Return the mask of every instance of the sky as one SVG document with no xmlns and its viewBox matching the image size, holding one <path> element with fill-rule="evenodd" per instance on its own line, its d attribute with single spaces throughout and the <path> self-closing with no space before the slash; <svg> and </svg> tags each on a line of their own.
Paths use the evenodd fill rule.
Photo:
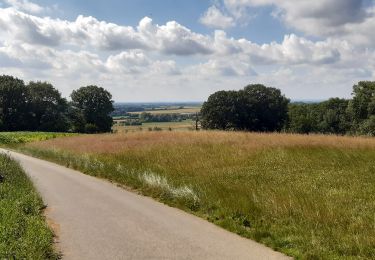
<svg viewBox="0 0 375 260">
<path fill-rule="evenodd" d="M 102 86 L 111 92 L 115 101 L 122 102 L 205 101 L 210 94 L 220 90 L 238 90 L 249 84 L 258 83 L 281 89 L 282 93 L 293 100 L 321 100 L 333 97 L 350 98 L 353 85 L 362 80 L 375 80 L 375 1 L 371 0 L 171 0 L 93 0 L 89 1 L 75 0 L 0 0 L 0 74 L 9 74 L 28 81 L 49 81 L 67 98 L 74 89 L 88 85 Z"/>
</svg>

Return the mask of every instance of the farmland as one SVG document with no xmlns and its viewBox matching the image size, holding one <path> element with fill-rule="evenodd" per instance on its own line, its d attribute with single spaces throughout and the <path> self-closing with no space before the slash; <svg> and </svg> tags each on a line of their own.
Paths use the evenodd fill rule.
<svg viewBox="0 0 375 260">
<path fill-rule="evenodd" d="M 2 176 L 0 183 L 0 259 L 59 259 L 55 253 L 53 247 L 53 235 L 46 223 L 44 218 L 41 214 L 41 210 L 45 207 L 39 195 L 35 190 L 32 184 L 18 164 L 5 155 L 0 155 L 0 172 Z"/>
<path fill-rule="evenodd" d="M 232 132 L 173 132 L 166 131 L 160 132 L 144 131 L 121 134 L 88 135 L 68 137 L 30 143 L 19 147 L 23 152 L 54 161 L 98 177 L 107 179 L 158 199 L 170 205 L 189 211 L 231 231 L 256 240 L 299 259 L 373 259 L 375 255 L 375 222 L 373 213 L 375 209 L 375 165 L 375 139 L 368 138 L 313 135 L 263 134 Z"/>
<path fill-rule="evenodd" d="M 68 136 L 73 136 L 77 134 L 59 133 L 35 132 L 0 132 L 0 145 L 6 145 L 19 144 L 31 142 L 35 141 L 39 141 L 46 140 L 54 138 Z"/>
</svg>

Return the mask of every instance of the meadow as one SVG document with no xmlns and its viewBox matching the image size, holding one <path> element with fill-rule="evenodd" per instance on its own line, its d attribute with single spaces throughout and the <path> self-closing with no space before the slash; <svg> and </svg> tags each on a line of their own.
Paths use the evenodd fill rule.
<svg viewBox="0 0 375 260">
<path fill-rule="evenodd" d="M 12 160 L 7 155 L 0 155 L 0 173 L 1 177 L 0 184 L 0 259 L 33 259 L 37 260 L 52 259 L 59 259 L 58 255 L 54 252 L 53 243 L 53 234 L 47 225 L 42 212 L 44 205 L 41 199 L 30 181 L 26 176 L 19 164 Z"/>
<path fill-rule="evenodd" d="M 87 135 L 68 137 L 30 143 L 20 146 L 21 151 L 80 170 L 87 174 L 106 179 L 197 215 L 233 232 L 255 240 L 298 259 L 375 259 L 375 139 L 371 138 L 312 135 L 270 134 L 257 134 L 253 133 L 204 131 L 200 132 L 152 132 L 144 131 L 118 134 Z"/>
</svg>

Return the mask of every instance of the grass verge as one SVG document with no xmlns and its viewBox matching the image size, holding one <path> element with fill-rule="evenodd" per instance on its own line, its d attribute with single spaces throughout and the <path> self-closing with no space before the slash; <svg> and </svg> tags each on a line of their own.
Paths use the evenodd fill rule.
<svg viewBox="0 0 375 260">
<path fill-rule="evenodd" d="M 1 154 L 0 157 L 0 246 L 0 259 L 58 259 L 58 255 L 54 252 L 53 245 L 53 234 L 46 224 L 45 219 L 42 215 L 42 210 L 44 206 L 42 201 L 32 184 L 23 171 L 18 163 L 10 159 L 7 155 Z"/>
<path fill-rule="evenodd" d="M 70 137 L 29 144 L 20 148 L 24 152 L 80 170 L 88 174 L 129 186 L 171 205 L 189 211 L 240 235 L 253 239 L 299 259 L 375 259 L 375 139 L 325 136 L 207 132 L 166 132 L 154 133 L 146 132 L 117 135 L 99 135 Z"/>
</svg>

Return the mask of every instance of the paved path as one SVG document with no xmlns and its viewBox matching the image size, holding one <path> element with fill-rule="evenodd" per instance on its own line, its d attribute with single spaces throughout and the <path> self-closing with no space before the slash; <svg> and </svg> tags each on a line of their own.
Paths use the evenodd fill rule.
<svg viewBox="0 0 375 260">
<path fill-rule="evenodd" d="M 288 259 L 283 255 L 255 242 L 240 237 L 224 230 L 204 220 L 186 213 L 180 210 L 166 206 L 149 198 L 138 195 L 120 188 L 110 183 L 49 162 L 16 153 L 10 152 L 11 156 L 20 162 L 37 187 L 48 207 L 47 214 L 58 237 L 58 246 L 63 254 L 63 259 L 101 259 L 244 259 Z"/>
</svg>

